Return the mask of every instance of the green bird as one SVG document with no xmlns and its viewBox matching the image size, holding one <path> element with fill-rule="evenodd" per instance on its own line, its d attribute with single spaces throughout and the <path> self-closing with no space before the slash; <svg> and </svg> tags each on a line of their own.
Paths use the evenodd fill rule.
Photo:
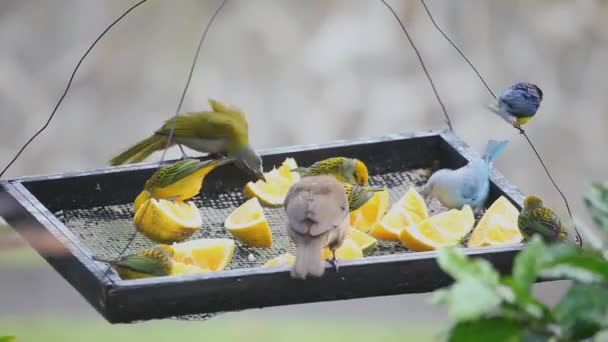
<svg viewBox="0 0 608 342">
<path fill-rule="evenodd" d="M 144 250 L 136 254 L 124 256 L 115 261 L 97 257 L 93 257 L 93 259 L 99 261 L 111 264 L 122 279 L 131 279 L 144 278 L 170 275 L 173 264 L 172 256 L 173 258 L 174 251 L 171 246 L 161 244 L 149 249 Z"/>
<path fill-rule="evenodd" d="M 328 175 L 334 176 L 338 180 L 344 183 L 351 183 L 349 184 L 364 186 L 368 184 L 368 168 L 361 160 L 357 159 L 342 157 L 334 157 L 319 161 L 318 161 L 308 167 L 302 167 L 296 168 L 290 171 L 299 173 L 303 177 L 309 176 Z"/>
<path fill-rule="evenodd" d="M 113 166 L 128 163 L 141 162 L 154 152 L 165 148 L 172 128 L 174 128 L 170 146 L 177 144 L 186 146 L 199 152 L 208 153 L 214 157 L 224 155 L 236 158 L 236 165 L 243 169 L 248 170 L 259 179 L 264 179 L 261 157 L 249 146 L 248 123 L 244 113 L 240 110 L 209 98 L 212 111 L 193 112 L 177 115 L 168 120 L 149 137 L 139 142 L 110 160 L 109 164 Z"/>
<path fill-rule="evenodd" d="M 360 208 L 372 198 L 375 192 L 379 192 L 385 189 L 381 187 L 373 187 L 354 185 L 347 183 L 343 183 L 346 192 L 349 205 L 349 213 Z"/>
<path fill-rule="evenodd" d="M 195 196 L 200 192 L 204 182 L 204 178 L 213 170 L 217 167 L 235 161 L 234 158 L 227 157 L 220 159 L 208 161 L 200 161 L 196 159 L 185 159 L 162 167 L 155 172 L 145 184 L 144 189 L 138 196 L 135 201 L 135 211 L 151 197 L 157 199 L 164 199 L 185 201 Z"/>
<path fill-rule="evenodd" d="M 542 199 L 533 195 L 529 195 L 524 198 L 524 208 L 520 213 L 518 219 L 518 226 L 523 236 L 527 239 L 535 234 L 539 234 L 546 242 L 565 241 L 572 241 L 566 227 L 555 213 L 549 208 L 544 206 Z M 573 241 L 578 245 L 582 245 L 582 240 L 576 231 Z"/>
</svg>

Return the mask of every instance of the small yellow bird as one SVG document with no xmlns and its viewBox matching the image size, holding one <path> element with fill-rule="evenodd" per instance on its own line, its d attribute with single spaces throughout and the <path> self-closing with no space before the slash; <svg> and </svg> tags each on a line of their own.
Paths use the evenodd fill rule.
<svg viewBox="0 0 608 342">
<path fill-rule="evenodd" d="M 364 186 L 368 184 L 368 168 L 363 162 L 358 159 L 341 157 L 334 157 L 319 161 L 308 167 L 302 167 L 291 170 L 293 172 L 297 172 L 303 176 L 331 175 L 341 182 L 356 185 Z"/>
<path fill-rule="evenodd" d="M 226 158 L 202 162 L 195 159 L 187 159 L 162 167 L 154 173 L 151 177 L 145 184 L 144 189 L 137 197 L 135 201 L 135 211 L 150 198 L 185 201 L 197 195 L 201 189 L 206 175 L 219 166 L 234 162 L 235 158 L 230 157 Z"/>
<path fill-rule="evenodd" d="M 533 195 L 529 195 L 524 198 L 524 208 L 520 213 L 518 219 L 518 226 L 523 236 L 527 239 L 533 235 L 538 234 L 546 241 L 550 242 L 571 240 L 581 246 L 582 240 L 574 228 L 574 238 L 570 239 L 570 235 L 567 228 L 563 224 L 557 215 L 549 208 L 544 206 L 542 199 Z"/>
<path fill-rule="evenodd" d="M 96 257 L 92 259 L 111 264 L 122 279 L 134 279 L 170 275 L 172 267 L 174 251 L 172 247 L 168 245 L 161 244 L 152 248 L 144 250 L 136 254 L 124 256 L 116 260 L 112 260 Z"/>
</svg>

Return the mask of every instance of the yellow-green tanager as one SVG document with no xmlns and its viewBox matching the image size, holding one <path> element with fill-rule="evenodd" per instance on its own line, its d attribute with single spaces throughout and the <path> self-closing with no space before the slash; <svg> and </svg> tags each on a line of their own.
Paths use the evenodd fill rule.
<svg viewBox="0 0 608 342">
<path fill-rule="evenodd" d="M 227 155 L 236 159 L 236 165 L 251 172 L 259 179 L 264 179 L 261 157 L 249 146 L 248 123 L 244 113 L 238 109 L 224 104 L 210 98 L 211 111 L 194 112 L 177 115 L 168 120 L 149 137 L 139 142 L 110 160 L 109 165 L 118 165 L 143 161 L 152 153 L 165 148 L 170 132 L 174 128 L 170 146 L 176 144 L 184 145 L 197 151 L 211 154 L 215 156 L 220 155 Z"/>
</svg>

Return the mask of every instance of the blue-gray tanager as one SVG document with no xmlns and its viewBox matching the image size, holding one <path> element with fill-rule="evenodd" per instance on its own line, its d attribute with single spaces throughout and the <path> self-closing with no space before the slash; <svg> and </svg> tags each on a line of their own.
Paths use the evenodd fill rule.
<svg viewBox="0 0 608 342">
<path fill-rule="evenodd" d="M 427 198 L 437 198 L 442 205 L 451 209 L 460 209 L 466 204 L 478 209 L 483 207 L 487 200 L 489 193 L 489 180 L 490 168 L 492 164 L 508 142 L 507 140 L 498 141 L 494 140 L 490 140 L 487 144 L 485 153 L 482 158 L 471 161 L 466 165 L 456 170 L 444 169 L 438 171 L 434 173 L 423 187 L 420 193 Z"/>
</svg>

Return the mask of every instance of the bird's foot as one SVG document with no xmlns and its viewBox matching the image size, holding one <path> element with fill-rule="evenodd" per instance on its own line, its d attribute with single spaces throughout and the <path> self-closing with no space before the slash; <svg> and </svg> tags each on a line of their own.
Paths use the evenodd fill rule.
<svg viewBox="0 0 608 342">
<path fill-rule="evenodd" d="M 327 260 L 334 268 L 336 271 L 337 272 L 339 271 L 339 267 L 337 259 L 334 252 L 333 256 L 332 258 Z"/>
<path fill-rule="evenodd" d="M 520 134 L 525 134 L 525 132 L 523 128 L 519 124 L 515 123 L 514 122 L 513 127 L 518 130 Z"/>
</svg>

